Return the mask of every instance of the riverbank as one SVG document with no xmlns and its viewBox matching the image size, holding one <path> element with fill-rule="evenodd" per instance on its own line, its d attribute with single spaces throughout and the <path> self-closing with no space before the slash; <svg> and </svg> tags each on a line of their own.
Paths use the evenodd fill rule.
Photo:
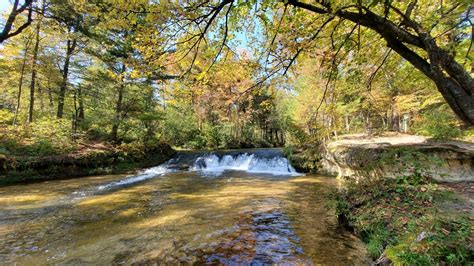
<svg viewBox="0 0 474 266">
<path fill-rule="evenodd" d="M 433 140 L 425 137 L 405 134 L 387 133 L 379 136 L 374 136 L 363 134 L 346 135 L 330 142 L 324 147 L 322 156 L 318 170 L 335 176 L 357 178 L 361 176 L 375 176 L 396 177 L 406 174 L 406 171 L 415 168 L 428 174 L 438 182 L 474 182 L 474 143 L 465 141 Z"/>
<path fill-rule="evenodd" d="M 474 144 L 472 140 L 462 141 L 449 141 L 433 140 L 425 137 L 391 132 L 379 135 L 358 134 L 344 135 L 323 144 L 307 145 L 301 148 L 289 147 L 283 149 L 294 167 L 301 172 L 309 172 L 341 177 L 357 178 L 361 176 L 374 176 L 383 175 L 387 177 L 395 177 L 403 173 L 403 169 L 408 166 L 411 168 L 416 167 L 428 171 L 437 182 L 474 182 Z"/>
<path fill-rule="evenodd" d="M 335 196 L 335 203 L 339 220 L 354 231 L 367 245 L 367 249 L 376 264 L 386 265 L 390 264 L 401 265 L 430 265 L 437 264 L 460 265 L 468 264 L 474 262 L 474 225 L 474 203 L 472 199 L 474 188 L 474 144 L 460 141 L 432 141 L 423 137 L 400 134 L 381 136 L 356 135 L 344 136 L 316 149 L 304 150 L 294 156 L 292 162 L 297 164 L 298 170 L 306 167 L 312 170 L 333 175 L 345 181 L 343 187 Z"/>
<path fill-rule="evenodd" d="M 104 142 L 84 142 L 78 144 L 76 148 L 63 154 L 46 155 L 36 156 L 32 155 L 28 156 L 12 154 L 0 154 L 0 185 L 11 184 L 21 182 L 30 182 L 96 175 L 103 174 L 111 174 L 124 173 L 146 167 L 159 165 L 173 156 L 175 152 L 169 145 L 159 142 L 144 144 L 139 144 L 114 146 Z"/>
<path fill-rule="evenodd" d="M 347 181 L 343 190 L 338 193 L 335 199 L 337 214 L 341 222 L 353 229 L 358 236 L 365 242 L 369 253 L 377 264 L 382 265 L 394 264 L 399 265 L 435 265 L 439 264 L 456 265 L 466 265 L 474 261 L 474 237 L 473 233 L 474 207 L 471 199 L 457 193 L 449 187 L 431 182 L 428 176 L 413 174 L 396 178 L 370 178 L 360 179 L 357 183 L 353 178 Z"/>
</svg>

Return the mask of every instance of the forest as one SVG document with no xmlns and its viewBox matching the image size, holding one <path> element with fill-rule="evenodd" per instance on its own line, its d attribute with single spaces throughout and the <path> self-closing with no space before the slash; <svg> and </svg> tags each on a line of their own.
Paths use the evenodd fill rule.
<svg viewBox="0 0 474 266">
<path fill-rule="evenodd" d="M 71 165 L 87 165 L 70 176 L 119 173 L 155 165 L 175 151 L 208 151 L 259 148 L 281 148 L 298 170 L 317 171 L 328 144 L 348 135 L 379 136 L 420 136 L 436 143 L 461 142 L 471 146 L 474 138 L 474 5 L 468 0 L 429 0 L 399 1 L 361 0 L 357 1 L 241 0 L 171 1 L 139 0 L 2 0 L 0 24 L 0 163 L 4 169 L 15 169 L 0 185 L 34 180 L 37 173 L 31 169 L 44 167 L 38 180 L 51 179 L 58 170 L 57 165 L 80 159 Z M 442 262 L 457 266 L 472 260 L 472 249 L 466 248 L 473 235 L 458 233 L 444 249 L 438 249 L 428 257 L 399 257 L 399 265 Z M 386 240 L 404 230 L 394 230 L 392 235 L 366 234 L 373 238 L 384 237 L 371 254 L 373 259 L 396 261 L 384 248 L 397 245 Z M 338 202 L 347 201 L 339 211 L 360 210 L 354 197 L 364 198 L 364 193 L 354 191 L 345 198 L 339 195 Z M 426 184 L 404 176 L 403 184 L 417 191 Z M 391 195 L 399 182 L 379 185 Z M 167 154 L 143 163 L 145 157 L 154 152 Z M 473 229 L 471 217 L 458 231 Z M 100 155 L 99 151 L 114 152 L 111 169 L 108 155 Z M 421 200 L 416 196 L 408 189 L 407 200 Z M 346 214 L 353 226 L 359 219 Z M 428 208 L 425 199 L 419 208 Z M 419 178 L 418 168 L 413 168 Z"/>
<path fill-rule="evenodd" d="M 471 135 L 469 128 L 473 119 L 459 113 L 457 106 L 444 92 L 449 86 L 440 85 L 436 78 L 419 70 L 416 63 L 388 43 L 386 35 L 354 19 L 336 15 L 321 15 L 291 1 L 286 4 L 274 1 L 206 3 L 156 3 L 144 1 L 84 1 L 15 1 L 12 13 L 5 12 L 1 51 L 1 109 L 2 139 L 7 142 L 7 150 L 28 146 L 33 151 L 54 153 L 74 148 L 74 143 L 87 140 L 109 141 L 116 144 L 139 142 L 160 139 L 176 147 L 191 149 L 281 146 L 285 144 L 300 145 L 305 142 L 346 133 L 389 131 L 408 132 L 443 138 L 454 138 Z M 442 51 L 465 77 L 467 95 L 459 99 L 468 102 L 463 113 L 472 114 L 472 14 L 468 2 L 445 3 L 441 6 L 419 2 L 415 9 L 408 3 L 387 7 L 382 3 L 368 1 L 368 9 L 385 14 L 386 22 L 397 28 L 394 34 L 408 34 L 412 37 L 428 30 L 436 49 Z M 434 65 L 429 48 L 419 47 L 408 42 L 404 44 L 419 58 Z M 439 78 L 456 80 L 441 62 Z M 337 3 L 332 9 L 344 11 L 354 7 Z M 415 30 L 405 23 L 416 24 Z"/>
</svg>

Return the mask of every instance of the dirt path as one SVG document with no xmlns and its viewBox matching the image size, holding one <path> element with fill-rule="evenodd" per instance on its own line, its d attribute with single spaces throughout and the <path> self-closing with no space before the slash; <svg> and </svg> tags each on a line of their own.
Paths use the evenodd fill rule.
<svg viewBox="0 0 474 266">
<path fill-rule="evenodd" d="M 396 146 L 441 146 L 439 147 L 448 146 L 454 146 L 458 148 L 474 152 L 474 143 L 465 141 L 436 141 L 423 136 L 420 136 L 391 132 L 380 135 L 356 134 L 344 135 L 340 136 L 337 140 L 330 143 L 330 146 L 369 146 L 373 147 Z"/>
</svg>

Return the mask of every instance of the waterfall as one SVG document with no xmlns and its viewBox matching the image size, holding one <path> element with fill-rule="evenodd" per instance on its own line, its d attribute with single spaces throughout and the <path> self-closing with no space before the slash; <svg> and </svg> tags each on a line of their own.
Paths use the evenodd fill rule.
<svg viewBox="0 0 474 266">
<path fill-rule="evenodd" d="M 194 163 L 189 169 L 193 171 L 199 171 L 210 172 L 220 174 L 225 171 L 229 170 L 242 171 L 253 173 L 266 173 L 274 175 L 299 175 L 291 165 L 288 160 L 288 159 L 280 155 L 275 155 L 271 157 L 265 156 L 261 156 L 255 153 L 228 154 L 219 156 L 218 154 L 211 153 L 198 157 Z"/>
<path fill-rule="evenodd" d="M 95 191 L 103 191 L 126 186 L 170 173 L 182 170 L 199 171 L 216 175 L 220 175 L 225 171 L 233 170 L 234 171 L 243 171 L 253 173 L 257 173 L 277 175 L 295 176 L 299 175 L 291 165 L 287 158 L 284 157 L 280 150 L 276 149 L 261 149 L 246 152 L 238 151 L 217 152 L 205 153 L 200 152 L 184 153 L 179 153 L 173 158 L 161 165 L 143 170 L 137 174 L 128 176 L 120 180 L 97 186 Z M 91 192 L 74 192 L 77 194 L 90 194 Z"/>
</svg>

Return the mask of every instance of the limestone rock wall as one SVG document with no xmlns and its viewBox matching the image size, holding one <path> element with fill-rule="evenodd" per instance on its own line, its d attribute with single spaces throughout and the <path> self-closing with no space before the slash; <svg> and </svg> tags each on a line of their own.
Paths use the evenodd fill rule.
<svg viewBox="0 0 474 266">
<path fill-rule="evenodd" d="M 470 145 L 457 145 L 450 143 L 416 143 L 406 144 L 374 143 L 352 144 L 335 142 L 329 144 L 326 151 L 323 156 L 320 167 L 322 172 L 343 177 L 352 177 L 381 175 L 389 177 L 393 177 L 414 172 L 415 168 L 422 173 L 428 174 L 433 177 L 436 181 L 447 182 L 474 181 L 474 149 L 470 149 Z"/>
</svg>

